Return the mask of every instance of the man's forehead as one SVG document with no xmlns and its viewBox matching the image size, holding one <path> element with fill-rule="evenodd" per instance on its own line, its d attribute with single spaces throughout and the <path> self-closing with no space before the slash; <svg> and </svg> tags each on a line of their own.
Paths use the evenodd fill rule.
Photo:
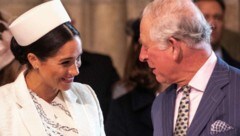
<svg viewBox="0 0 240 136">
<path fill-rule="evenodd" d="M 212 3 L 212 4 L 208 2 L 206 3 L 201 3 L 205 1 L 201 1 L 198 3 L 196 3 L 196 5 L 204 15 L 209 15 L 214 14 L 214 15 L 216 14 L 223 15 L 224 13 L 219 4 L 218 3 L 213 1 L 215 3 Z"/>
</svg>

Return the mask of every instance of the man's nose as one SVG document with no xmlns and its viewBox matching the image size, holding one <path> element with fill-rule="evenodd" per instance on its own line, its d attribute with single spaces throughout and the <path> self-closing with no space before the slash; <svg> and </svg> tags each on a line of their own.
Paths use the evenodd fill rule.
<svg viewBox="0 0 240 136">
<path fill-rule="evenodd" d="M 216 20 L 213 18 L 209 18 L 208 21 L 209 25 L 211 26 L 212 30 L 215 30 L 216 28 Z"/>
<path fill-rule="evenodd" d="M 141 49 L 139 56 L 139 60 L 142 62 L 146 62 L 148 58 L 148 55 L 146 50 L 145 49 L 144 50 L 142 46 Z"/>
</svg>

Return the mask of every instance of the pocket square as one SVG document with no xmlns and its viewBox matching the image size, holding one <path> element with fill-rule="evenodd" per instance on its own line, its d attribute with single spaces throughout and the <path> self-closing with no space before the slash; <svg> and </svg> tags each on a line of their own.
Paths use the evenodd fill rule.
<svg viewBox="0 0 240 136">
<path fill-rule="evenodd" d="M 216 120 L 211 126 L 210 134 L 213 135 L 220 133 L 230 131 L 228 130 L 234 129 L 234 128 L 225 122 L 220 120 Z"/>
</svg>

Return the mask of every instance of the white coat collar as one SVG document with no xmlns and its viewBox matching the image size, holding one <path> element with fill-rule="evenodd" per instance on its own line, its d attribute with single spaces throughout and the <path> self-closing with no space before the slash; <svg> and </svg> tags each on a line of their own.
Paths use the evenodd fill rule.
<svg viewBox="0 0 240 136">
<path fill-rule="evenodd" d="M 46 136 L 46 134 L 43 126 L 41 120 L 40 116 L 39 116 L 34 104 L 30 95 L 29 90 L 26 83 L 24 75 L 24 72 L 21 72 L 17 79 L 15 80 L 14 85 L 14 91 L 16 98 L 16 103 L 17 103 L 19 107 L 18 112 L 20 116 L 22 119 L 23 123 L 27 129 L 30 134 L 30 135 L 39 136 Z"/>
<path fill-rule="evenodd" d="M 35 107 L 34 102 L 33 102 L 26 83 L 24 75 L 24 72 L 22 72 L 15 81 L 14 84 L 14 91 L 16 98 L 16 103 L 19 107 L 19 114 L 25 126 L 30 134 L 30 135 L 39 136 L 46 136 L 46 133 L 44 127 L 43 127 L 41 119 Z M 82 86 L 74 86 L 74 82 L 73 85 L 71 89 L 66 91 L 61 91 L 62 94 L 67 107 L 79 131 L 80 135 L 88 136 L 95 135 L 96 132 L 94 132 L 90 129 L 95 125 L 88 123 L 93 121 L 88 115 L 89 111 L 94 112 L 95 112 L 94 108 L 92 108 L 91 104 L 85 102 L 85 97 L 80 95 L 80 94 L 84 93 L 84 90 L 89 89 Z"/>
<path fill-rule="evenodd" d="M 91 134 L 90 134 L 92 130 L 88 129 L 90 128 L 89 119 L 86 109 L 87 105 L 85 104 L 81 98 L 81 96 L 77 96 L 77 94 L 75 94 L 73 90 L 69 90 L 65 91 L 61 91 L 67 107 L 78 129 L 80 135 L 87 136 L 91 136 Z"/>
</svg>

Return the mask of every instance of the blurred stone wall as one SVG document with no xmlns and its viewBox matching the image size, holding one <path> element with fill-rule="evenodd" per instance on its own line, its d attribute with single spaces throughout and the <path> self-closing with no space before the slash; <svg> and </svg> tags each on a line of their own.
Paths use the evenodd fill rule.
<svg viewBox="0 0 240 136">
<path fill-rule="evenodd" d="M 89 51 L 96 52 L 109 55 L 112 59 L 116 68 L 121 76 L 122 76 L 128 48 L 128 39 L 125 32 L 126 22 L 139 17 L 144 7 L 148 3 L 153 0 L 62 0 L 63 3 L 70 15 L 76 28 L 80 31 L 83 43 L 84 49 Z M 240 38 L 235 34 L 240 32 L 240 4 L 239 0 L 225 0 L 227 5 L 226 18 L 226 25 L 227 31 L 234 35 L 229 37 L 225 35 L 223 42 L 227 49 L 232 52 L 232 55 L 240 60 L 240 42 Z M 8 14 L 12 14 L 11 20 L 34 6 L 48 0 L 0 0 L 0 10 Z"/>
<path fill-rule="evenodd" d="M 231 56 L 239 61 L 240 61 L 240 1 L 238 0 L 225 0 L 226 6 L 225 23 L 225 28 L 226 28 L 223 34 L 222 44 L 229 53 L 230 51 L 230 54 Z"/>
</svg>

